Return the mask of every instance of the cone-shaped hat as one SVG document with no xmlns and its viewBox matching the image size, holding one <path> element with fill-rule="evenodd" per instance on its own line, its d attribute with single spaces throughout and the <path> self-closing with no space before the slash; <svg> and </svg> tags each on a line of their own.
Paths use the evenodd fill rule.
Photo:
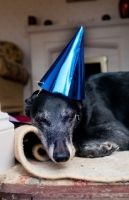
<svg viewBox="0 0 129 200">
<path fill-rule="evenodd" d="M 63 51 L 56 60 L 43 77 L 38 84 L 41 88 L 52 93 L 60 93 L 68 97 L 69 98 L 77 100 L 81 100 L 85 98 L 85 88 L 84 90 L 85 85 L 85 81 L 84 62 L 84 29 L 85 28 L 81 27 Z"/>
</svg>

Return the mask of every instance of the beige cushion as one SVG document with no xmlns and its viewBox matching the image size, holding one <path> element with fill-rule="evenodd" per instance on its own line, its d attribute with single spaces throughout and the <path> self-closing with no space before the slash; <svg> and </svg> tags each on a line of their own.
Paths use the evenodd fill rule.
<svg viewBox="0 0 129 200">
<path fill-rule="evenodd" d="M 9 80 L 11 80 L 19 82 L 23 84 L 26 84 L 28 80 L 29 76 L 27 71 L 21 64 L 15 63 L 6 59 L 5 58 L 0 56 L 0 76 Z"/>
<path fill-rule="evenodd" d="M 24 141 L 25 136 L 29 133 L 34 134 L 39 138 L 40 138 L 40 133 L 39 135 L 38 130 L 36 127 L 29 125 L 25 125 L 23 126 L 19 126 L 21 127 L 15 129 L 15 143 L 14 147 L 15 151 L 15 156 L 17 159 L 29 173 L 36 177 L 38 177 L 52 180 L 57 179 L 76 179 L 89 181 L 96 182 L 103 182 L 107 183 L 125 181 L 129 181 L 129 151 L 117 152 L 114 153 L 110 156 L 108 156 L 100 158 L 84 158 L 74 157 L 68 162 L 60 164 L 56 164 L 50 160 L 44 162 L 40 162 L 33 159 L 34 160 L 32 160 L 25 156 Z M 45 147 L 42 148 L 45 149 Z"/>
</svg>

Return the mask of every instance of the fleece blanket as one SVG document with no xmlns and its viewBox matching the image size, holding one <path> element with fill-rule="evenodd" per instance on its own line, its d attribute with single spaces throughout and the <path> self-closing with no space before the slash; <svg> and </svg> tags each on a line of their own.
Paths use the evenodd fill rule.
<svg viewBox="0 0 129 200">
<path fill-rule="evenodd" d="M 25 125 L 15 129 L 15 156 L 25 169 L 29 173 L 36 177 L 52 180 L 67 179 L 65 180 L 72 179 L 83 180 L 95 182 L 100 182 L 107 183 L 125 181 L 129 181 L 129 151 L 117 152 L 114 153 L 110 156 L 99 158 L 83 158 L 75 157 L 74 154 L 75 152 L 73 147 L 73 158 L 69 161 L 63 164 L 57 164 L 52 162 L 44 151 L 45 149 L 41 143 L 40 136 L 36 127 L 29 125 Z M 32 155 L 27 154 L 26 151 L 31 147 L 30 151 Z M 32 146 L 28 143 L 30 140 L 33 144 Z M 32 138 L 35 140 L 32 142 Z M 29 136 L 27 139 L 27 135 Z"/>
</svg>

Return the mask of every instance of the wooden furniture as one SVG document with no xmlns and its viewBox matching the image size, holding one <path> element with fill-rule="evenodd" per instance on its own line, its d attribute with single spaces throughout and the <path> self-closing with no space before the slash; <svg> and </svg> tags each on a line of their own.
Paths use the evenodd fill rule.
<svg viewBox="0 0 129 200">
<path fill-rule="evenodd" d="M 26 185 L 18 185 L 6 184 L 2 184 L 0 190 L 0 199 L 4 199 L 8 200 L 13 199 L 24 199 L 29 200 L 52 199 L 50 200 L 59 199 L 63 199 L 67 200 L 67 199 L 71 200 L 75 199 L 79 200 L 84 199 L 88 200 L 92 199 L 97 200 L 104 200 L 108 199 L 119 200 L 119 199 L 124 200 L 128 200 L 129 198 L 129 185 L 99 185 L 79 186 L 41 186 L 41 187 L 34 185 L 30 186 Z"/>
</svg>

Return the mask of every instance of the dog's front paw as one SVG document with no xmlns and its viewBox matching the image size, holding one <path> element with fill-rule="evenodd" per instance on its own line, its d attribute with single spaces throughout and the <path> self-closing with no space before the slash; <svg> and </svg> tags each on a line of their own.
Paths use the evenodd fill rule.
<svg viewBox="0 0 129 200">
<path fill-rule="evenodd" d="M 117 151 L 119 150 L 119 146 L 116 144 L 112 142 L 108 141 L 106 142 L 89 142 L 80 146 L 76 149 L 76 154 L 77 156 L 91 158 L 102 157 L 110 155 L 112 152 Z"/>
</svg>

